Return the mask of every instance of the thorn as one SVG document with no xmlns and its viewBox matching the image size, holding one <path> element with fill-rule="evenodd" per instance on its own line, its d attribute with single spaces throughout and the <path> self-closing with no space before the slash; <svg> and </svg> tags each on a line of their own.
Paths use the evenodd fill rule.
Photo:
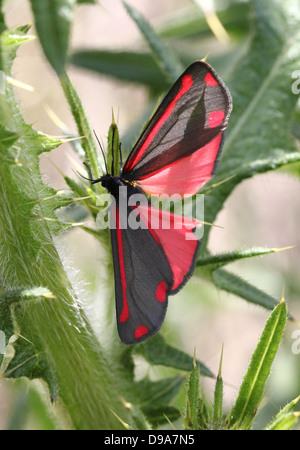
<svg viewBox="0 0 300 450">
<path fill-rule="evenodd" d="M 176 430 L 175 426 L 173 424 L 165 413 L 163 413 L 164 416 L 167 421 L 173 430 Z"/>
<path fill-rule="evenodd" d="M 230 42 L 230 37 L 217 15 L 213 10 L 212 12 L 205 14 L 206 21 L 210 28 L 213 33 L 220 42 L 225 44 L 229 44 Z"/>
<path fill-rule="evenodd" d="M 66 151 L 65 155 L 69 161 L 70 161 L 72 165 L 76 167 L 76 169 L 80 170 L 82 169 L 82 165 L 80 164 L 79 163 L 72 155 L 67 152 Z"/>
<path fill-rule="evenodd" d="M 38 221 L 42 221 L 44 220 L 46 221 L 59 223 L 60 221 L 57 219 L 46 217 L 38 216 L 37 215 L 34 219 Z"/>
<path fill-rule="evenodd" d="M 206 62 L 207 59 L 211 51 L 208 51 L 208 52 L 205 57 L 201 59 L 201 61 Z"/>
<path fill-rule="evenodd" d="M 47 103 L 44 107 L 45 111 L 56 126 L 61 129 L 61 131 L 65 134 L 61 137 L 58 138 L 61 139 L 63 143 L 84 139 L 86 139 L 86 136 L 74 136 L 74 133 L 71 132 L 65 124 L 56 114 L 50 107 Z M 70 137 L 66 139 L 66 135 L 70 135 Z"/>
<path fill-rule="evenodd" d="M 126 409 L 129 411 L 133 408 L 132 407 L 131 403 L 125 400 L 124 397 L 121 397 L 121 401 Z"/>
<path fill-rule="evenodd" d="M 86 136 L 73 136 L 68 138 L 62 137 L 61 139 L 62 143 L 66 143 L 79 140 L 84 139 L 86 139 Z"/>
<path fill-rule="evenodd" d="M 181 416 L 181 420 L 182 419 L 185 430 L 188 430 L 189 428 L 186 418 L 185 419 L 184 415 L 182 411 L 180 412 Z"/>
<path fill-rule="evenodd" d="M 63 178 L 65 178 L 65 176 L 61 170 L 59 168 L 52 160 L 50 157 L 47 157 L 47 159 L 54 167 Z"/>
<path fill-rule="evenodd" d="M 50 293 L 46 293 L 42 295 L 43 298 L 52 299 L 57 299 L 57 296 L 49 292 Z"/>
<path fill-rule="evenodd" d="M 124 427 L 126 430 L 130 430 L 131 428 L 131 426 L 124 421 L 110 408 L 109 408 L 110 410 L 114 415 L 120 422 Z"/>
<path fill-rule="evenodd" d="M 300 244 L 297 244 L 289 246 L 279 248 L 275 248 L 274 247 L 273 252 L 278 252 L 294 248 L 298 246 Z"/>
<path fill-rule="evenodd" d="M 285 282 L 284 282 L 281 296 L 281 300 L 280 300 L 279 304 L 285 303 L 285 297 L 284 299 L 285 291 Z"/>
<path fill-rule="evenodd" d="M 220 182 L 215 183 L 206 188 L 205 187 L 199 191 L 201 192 L 199 193 L 205 194 L 218 187 L 224 183 L 225 183 L 230 180 L 236 176 L 238 175 L 236 174 L 235 174 L 228 177 L 220 181 Z"/>
<path fill-rule="evenodd" d="M 195 368 L 196 366 L 196 346 L 194 349 L 193 362 L 192 367 Z"/>
<path fill-rule="evenodd" d="M 214 227 L 222 229 L 226 229 L 223 226 L 217 225 L 209 222 L 203 221 L 197 219 L 200 224 L 203 225 L 207 225 L 213 227 Z"/>
<path fill-rule="evenodd" d="M 204 3 L 199 0 L 193 0 L 202 11 L 205 17 L 205 19 L 208 25 L 212 32 L 218 40 L 222 43 L 228 44 L 230 41 L 230 37 L 217 15 L 215 11 L 211 5 L 211 2 L 208 2 Z"/>
<path fill-rule="evenodd" d="M 294 406 L 298 403 L 300 399 L 300 395 L 297 397 L 291 402 L 293 405 Z"/>
<path fill-rule="evenodd" d="M 112 109 L 112 125 L 116 125 L 116 122 L 115 121 L 113 107 Z"/>
<path fill-rule="evenodd" d="M 45 104 L 44 107 L 45 110 L 48 115 L 55 125 L 62 130 L 67 130 L 67 126 L 65 124 L 56 114 L 48 104 Z"/>
<path fill-rule="evenodd" d="M 222 344 L 221 355 L 220 360 L 218 373 L 217 377 L 220 378 L 222 378 L 221 372 L 222 368 L 223 357 L 224 343 Z"/>
<path fill-rule="evenodd" d="M 92 195 L 88 195 L 83 197 L 77 197 L 71 196 L 73 197 L 68 197 L 68 191 L 66 190 L 59 190 L 61 191 L 57 191 L 54 195 L 38 199 L 39 202 L 50 200 L 58 197 L 63 198 L 72 202 L 81 201 L 86 200 L 90 198 L 94 198 L 96 196 Z"/>
<path fill-rule="evenodd" d="M 36 89 L 32 86 L 17 80 L 16 80 L 9 76 L 6 76 L 5 79 L 7 83 L 20 88 L 26 90 L 30 92 L 34 92 L 35 90 Z"/>
</svg>

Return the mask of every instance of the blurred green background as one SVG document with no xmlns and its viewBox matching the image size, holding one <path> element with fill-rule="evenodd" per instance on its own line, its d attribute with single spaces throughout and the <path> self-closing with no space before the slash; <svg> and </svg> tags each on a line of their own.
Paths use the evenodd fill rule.
<svg viewBox="0 0 300 450">
<path fill-rule="evenodd" d="M 131 82 L 135 74 L 122 74 L 123 80 L 119 80 L 122 58 L 126 63 L 127 52 L 147 52 L 147 47 L 140 33 L 120 1 L 103 0 L 96 5 L 82 4 L 77 8 L 72 32 L 71 53 L 75 53 L 71 60 L 68 72 L 80 96 L 92 126 L 105 143 L 113 107 L 125 151 L 129 151 L 144 121 L 151 113 L 165 85 L 165 80 L 155 79 L 150 89 L 139 83 Z M 269 312 L 192 278 L 186 287 L 178 294 L 170 299 L 164 332 L 187 353 L 194 354 L 214 372 L 218 370 L 221 348 L 224 343 L 223 372 L 226 410 L 231 406 L 241 380 Z M 300 185 L 298 177 L 279 171 L 273 171 L 242 182 L 235 190 L 226 203 L 216 222 L 221 228 L 213 228 L 210 235 L 209 247 L 214 254 L 253 246 L 282 247 L 299 244 L 300 206 Z M 160 2 L 145 0 L 131 0 L 130 4 L 139 10 L 155 29 L 181 57 L 186 66 L 195 60 L 206 56 L 224 81 L 234 62 L 247 49 L 250 33 L 249 18 L 252 11 L 247 1 L 214 1 L 214 7 L 225 29 L 217 27 L 218 39 L 212 32 L 203 14 L 209 15 L 213 4 L 205 0 L 167 0 Z M 293 331 L 300 329 L 299 276 L 300 248 L 295 248 L 271 255 L 234 263 L 230 270 L 279 300 L 284 286 L 287 304 L 296 321 L 288 323 L 284 339 L 274 364 L 268 390 L 263 401 L 260 421 L 263 425 L 279 407 L 298 395 L 300 390 L 300 354 L 292 353 Z M 52 111 L 75 134 L 76 128 L 56 75 L 47 62 L 37 39 L 21 47 L 13 67 L 15 79 L 32 86 L 34 90 L 15 88 L 26 121 L 49 135 L 61 135 L 61 130 L 48 111 Z M 89 289 L 90 297 L 81 299 L 96 333 L 101 333 L 101 290 L 106 280 L 101 264 L 104 252 L 92 237 L 76 228 L 56 240 L 67 271 L 79 294 L 85 289 Z M 25 380 L 11 381 L 0 379 L 0 429 L 55 429 L 55 418 L 47 409 L 47 399 L 39 395 L 39 382 Z M 65 188 L 64 181 L 55 166 L 72 177 L 79 161 L 70 144 L 65 144 L 40 159 L 45 182 L 59 189 Z M 120 65 L 116 64 L 114 77 L 76 66 L 76 62 L 85 65 L 89 64 L 78 51 L 83 49 L 106 50 L 108 64 L 110 51 L 117 51 L 121 54 Z M 9 0 L 5 2 L 6 22 L 11 28 L 33 22 L 29 1 Z M 203 383 L 208 396 L 212 394 L 214 381 L 204 378 Z M 137 368 L 137 377 L 141 377 L 149 367 L 141 363 Z M 105 71 L 104 56 L 101 70 Z M 106 72 L 113 71 L 110 64 Z M 29 33 L 35 34 L 34 26 Z M 284 114 L 284 103 L 280 112 Z M 151 368 L 154 373 L 159 368 Z"/>
</svg>

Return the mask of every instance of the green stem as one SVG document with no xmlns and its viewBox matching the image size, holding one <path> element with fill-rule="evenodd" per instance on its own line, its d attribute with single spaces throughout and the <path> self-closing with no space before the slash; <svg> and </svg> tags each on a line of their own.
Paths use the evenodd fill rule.
<svg viewBox="0 0 300 450">
<path fill-rule="evenodd" d="M 57 391 L 62 399 L 75 427 L 81 429 L 111 429 L 123 427 L 111 410 L 125 420 L 130 421 L 127 410 L 122 404 L 117 382 L 113 377 L 108 362 L 100 345 L 87 321 L 84 313 L 75 297 L 51 238 L 46 221 L 33 221 L 36 236 L 28 234 L 30 230 L 24 220 L 22 209 L 11 207 L 18 204 L 18 190 L 12 188 L 15 177 L 11 180 L 10 172 L 6 166 L 2 164 L 0 173 L 2 198 L 0 206 L 1 241 L 6 248 L 5 252 L 8 256 L 1 280 L 5 279 L 2 289 L 9 290 L 24 286 L 27 290 L 39 286 L 47 287 L 54 297 L 40 300 L 31 300 L 21 299 L 15 312 L 15 319 L 21 336 L 31 342 L 37 353 L 42 351 L 55 381 L 51 387 L 52 393 Z M 43 243 L 38 252 L 36 252 L 37 238 L 43 236 Z M 21 181 L 29 184 L 30 173 L 28 169 L 28 176 Z M 13 370 L 8 376 L 19 376 Z M 29 369 L 24 365 L 24 374 Z"/>
<path fill-rule="evenodd" d="M 60 77 L 60 82 L 71 109 L 74 119 L 75 119 L 79 134 L 82 138 L 82 146 L 85 152 L 88 162 L 91 166 L 92 172 L 95 178 L 99 178 L 101 174 L 100 173 L 100 165 L 97 156 L 97 152 L 94 140 L 90 126 L 82 105 L 82 103 L 67 74 L 63 73 Z"/>
<path fill-rule="evenodd" d="M 14 343 L 15 354 L 6 368 L 6 376 L 12 378 L 23 376 L 30 378 L 42 378 L 48 382 L 53 400 L 57 398 L 62 400 L 64 408 L 71 420 L 72 426 L 78 429 L 124 429 L 119 417 L 130 426 L 134 424 L 130 413 L 124 405 L 123 396 L 124 383 L 120 373 L 115 375 L 112 358 L 106 352 L 96 338 L 76 297 L 64 269 L 52 238 L 53 231 L 57 225 L 54 191 L 43 183 L 39 170 L 39 154 L 58 145 L 58 141 L 36 132 L 24 122 L 10 85 L 6 85 L 6 94 L 1 96 L 0 113 L 0 196 L 0 329 L 4 331 L 7 341 L 13 333 L 19 337 Z M 1 69 L 10 75 L 11 64 L 17 48 L 25 39 L 15 31 L 5 32 L 0 41 L 1 57 Z"/>
</svg>

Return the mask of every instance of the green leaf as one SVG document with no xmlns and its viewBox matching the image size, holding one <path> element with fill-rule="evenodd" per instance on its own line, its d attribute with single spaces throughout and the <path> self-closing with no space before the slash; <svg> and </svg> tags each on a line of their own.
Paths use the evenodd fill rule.
<svg viewBox="0 0 300 450">
<path fill-rule="evenodd" d="M 250 363 L 242 382 L 237 398 L 230 414 L 230 425 L 234 428 L 249 428 L 263 395 L 265 384 L 270 373 L 271 367 L 281 341 L 287 318 L 287 310 L 285 302 L 282 300 L 278 306 L 273 310 L 267 321 L 257 346 L 253 353 Z"/>
<path fill-rule="evenodd" d="M 195 364 L 193 364 L 193 368 L 189 375 L 189 378 L 187 392 L 187 404 L 186 419 L 185 419 L 189 429 L 198 429 L 198 410 L 200 394 L 200 374 L 199 367 Z"/>
<path fill-rule="evenodd" d="M 120 52 L 116 51 L 94 50 L 76 50 L 71 57 L 70 62 L 79 67 L 97 72 L 101 74 L 109 76 L 125 82 L 136 83 L 142 84 L 147 86 L 154 92 L 161 92 L 167 90 L 170 86 L 168 78 L 155 61 L 151 53 L 132 52 L 124 51 Z"/>
<path fill-rule="evenodd" d="M 181 387 L 184 380 L 183 376 L 173 376 L 175 377 L 170 377 L 157 381 L 151 381 L 150 379 L 146 378 L 135 384 L 136 388 L 136 394 L 138 398 L 138 404 L 142 406 L 149 406 L 158 407 L 170 403 L 173 398 L 177 395 Z"/>
<path fill-rule="evenodd" d="M 123 1 L 123 3 L 129 15 L 133 19 L 143 35 L 162 69 L 171 82 L 175 82 L 184 70 L 180 62 L 170 48 L 168 48 L 164 42 L 158 37 L 150 25 L 141 14 L 127 3 Z"/>
<path fill-rule="evenodd" d="M 76 0 L 77 2 L 77 4 L 97 4 L 97 0 Z"/>
<path fill-rule="evenodd" d="M 3 10 L 3 0 L 1 0 L 0 5 L 0 32 L 2 33 L 6 28 L 4 17 Z"/>
<path fill-rule="evenodd" d="M 291 122 L 298 97 L 291 92 L 291 73 L 298 68 L 300 53 L 300 7 L 298 2 L 294 1 L 288 3 L 281 0 L 270 2 L 266 0 L 252 0 L 253 14 L 252 20 L 253 36 L 248 49 L 232 68 L 231 75 L 227 82 L 233 98 L 233 110 L 225 143 L 217 174 L 214 178 L 212 183 L 216 183 L 235 175 L 232 179 L 207 194 L 205 200 L 205 220 L 212 223 L 236 185 L 246 178 L 263 171 L 275 169 L 279 163 L 286 164 L 293 162 L 293 155 L 299 162 L 299 153 L 295 146 L 295 142 L 290 133 Z M 210 231 L 208 227 L 202 246 L 202 255 L 206 250 L 207 240 Z"/>
<path fill-rule="evenodd" d="M 70 79 L 65 72 L 60 77 L 61 84 L 64 91 L 66 97 L 69 103 L 71 110 L 77 126 L 79 135 L 84 138 L 82 140 L 82 147 L 85 153 L 87 163 L 90 164 L 91 168 L 94 178 L 100 178 L 100 162 L 98 159 L 98 153 L 96 147 L 92 130 L 80 99 Z M 97 184 L 99 192 L 102 188 Z"/>
<path fill-rule="evenodd" d="M 4 430 L 22 430 L 27 429 L 52 430 L 56 430 L 57 421 L 55 421 L 53 416 L 50 412 L 48 406 L 43 397 L 33 385 L 31 382 L 30 384 L 23 379 L 13 382 L 13 392 L 15 397 L 9 417 Z"/>
<path fill-rule="evenodd" d="M 36 301 L 38 303 L 47 299 L 52 299 L 56 297 L 47 289 L 41 288 L 32 289 L 23 291 L 19 293 L 10 292 L 3 296 L 1 300 L 2 309 L 1 314 L 5 317 L 7 322 L 7 314 L 11 313 L 11 321 L 18 324 L 19 332 L 19 338 L 12 344 L 15 352 L 13 359 L 10 362 L 4 374 L 5 378 L 19 378 L 24 376 L 30 379 L 41 378 L 48 384 L 53 402 L 57 399 L 57 385 L 54 372 L 51 367 L 43 348 L 42 342 L 39 341 L 39 336 L 33 341 L 32 333 L 28 333 L 26 329 L 30 323 L 27 314 L 32 314 L 33 310 L 32 306 Z M 2 310 L 5 306 L 10 312 Z M 31 340 L 27 339 L 30 335 Z"/>
<path fill-rule="evenodd" d="M 211 422 L 211 409 L 205 398 L 203 398 L 203 395 L 200 395 L 198 399 L 198 406 L 197 408 L 198 410 L 197 420 L 198 428 L 196 429 L 203 430 L 213 429 L 213 425 Z"/>
<path fill-rule="evenodd" d="M 149 406 L 145 407 L 142 408 L 143 412 L 146 416 L 149 422 L 151 423 L 154 428 L 159 428 L 159 426 L 168 423 L 176 421 L 177 419 L 181 417 L 181 413 L 177 408 L 170 406 L 164 405 L 166 406 L 161 406 L 158 408 L 153 407 Z"/>
<path fill-rule="evenodd" d="M 233 274 L 222 269 L 217 269 L 219 270 L 214 271 L 212 275 L 214 283 L 218 288 L 243 298 L 249 302 L 259 305 L 271 310 L 277 305 L 278 305 L 278 301 L 276 299 L 257 288 L 241 278 L 237 275 Z"/>
<path fill-rule="evenodd" d="M 278 248 L 272 248 L 256 247 L 251 248 L 239 250 L 231 252 L 220 254 L 212 255 L 208 255 L 201 258 L 197 263 L 197 267 L 207 266 L 211 270 L 215 270 L 223 266 L 234 262 L 243 259 L 256 257 L 278 252 L 291 248 L 292 247 Z"/>
<path fill-rule="evenodd" d="M 295 406 L 299 401 L 300 400 L 300 396 L 298 396 L 298 397 L 290 402 L 283 408 L 279 412 L 265 428 L 265 430 L 276 430 L 289 429 L 293 427 L 296 423 L 298 420 L 299 416 L 299 412 L 294 413 L 293 410 Z"/>
<path fill-rule="evenodd" d="M 292 412 L 285 414 L 281 415 L 281 417 L 277 420 L 273 422 L 271 426 L 266 429 L 269 430 L 291 430 L 299 421 L 300 415 L 300 411 L 296 411 L 298 412 Z"/>
<path fill-rule="evenodd" d="M 76 0 L 30 0 L 35 20 L 36 29 L 44 52 L 49 62 L 57 73 L 59 75 L 63 73 L 66 63 L 71 26 L 73 19 Z"/>
<path fill-rule="evenodd" d="M 134 347 L 134 352 L 143 355 L 145 359 L 149 362 L 154 365 L 162 365 L 168 367 L 172 367 L 181 370 L 189 371 L 193 363 L 193 358 L 185 353 L 167 344 L 163 337 L 158 334 L 145 342 Z M 214 374 L 200 361 L 196 360 L 196 364 L 200 369 L 202 376 L 214 377 Z"/>
<path fill-rule="evenodd" d="M 182 9 L 174 9 L 162 18 L 162 22 L 158 28 L 158 33 L 161 38 L 186 39 L 188 44 L 193 40 L 200 38 L 203 40 L 208 37 L 211 37 L 212 33 L 211 29 L 208 25 L 203 13 L 201 13 L 200 9 L 193 4 L 182 7 Z M 222 9 L 216 11 L 222 24 L 230 35 L 239 38 L 243 36 L 248 32 L 249 26 L 249 22 L 248 18 L 249 12 L 249 4 L 246 2 L 230 2 L 228 5 L 223 3 L 217 6 Z"/>
<path fill-rule="evenodd" d="M 223 412 L 223 381 L 222 377 L 218 376 L 217 379 L 215 387 L 214 395 L 213 416 L 213 423 L 214 429 L 219 429 L 221 424 Z"/>
<path fill-rule="evenodd" d="M 135 393 L 138 398 L 137 403 L 141 408 L 147 419 L 155 428 L 160 424 L 167 422 L 167 418 L 172 422 L 180 417 L 180 411 L 168 405 L 178 393 L 184 381 L 184 377 L 180 376 L 175 376 L 173 377 L 167 378 L 154 382 L 147 378 L 137 383 L 135 383 L 136 389 Z"/>
<path fill-rule="evenodd" d="M 217 377 L 214 394 L 213 415 L 213 425 L 214 429 L 219 429 L 219 428 L 221 424 L 223 413 L 223 381 L 221 373 L 222 362 L 223 356 L 223 347 L 222 349 L 219 370 Z"/>
<path fill-rule="evenodd" d="M 70 63 L 82 68 L 93 71 L 100 74 L 109 76 L 126 83 L 136 83 L 141 84 L 149 88 L 151 95 L 156 96 L 168 90 L 171 86 L 172 82 L 157 62 L 153 54 L 149 52 L 133 51 L 129 51 L 82 49 L 78 49 L 71 54 L 70 59 Z M 211 64 L 216 68 L 224 71 L 228 66 L 228 61 L 236 57 L 235 51 L 226 52 L 219 55 L 215 55 L 210 58 Z M 196 55 L 189 54 L 181 50 L 178 51 L 183 67 L 186 67 L 202 55 L 205 56 L 205 48 L 202 53 L 199 49 Z M 145 118 L 143 123 L 149 118 L 149 114 Z"/>
</svg>

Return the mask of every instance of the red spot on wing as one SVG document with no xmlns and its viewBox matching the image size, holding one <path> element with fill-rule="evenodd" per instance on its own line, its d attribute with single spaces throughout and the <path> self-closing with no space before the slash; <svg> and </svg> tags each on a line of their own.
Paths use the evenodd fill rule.
<svg viewBox="0 0 300 450">
<path fill-rule="evenodd" d="M 182 79 L 182 86 L 178 93 L 170 103 L 149 133 L 146 139 L 134 157 L 128 161 L 124 168 L 127 171 L 131 170 L 137 162 L 145 152 L 162 126 L 169 117 L 174 109 L 175 105 L 178 101 L 191 87 L 193 83 L 193 80 L 191 75 L 186 74 Z"/>
<path fill-rule="evenodd" d="M 225 112 L 223 111 L 214 111 L 210 112 L 208 120 L 210 128 L 214 128 L 219 125 L 223 122 L 225 116 Z"/>
<path fill-rule="evenodd" d="M 218 85 L 218 83 L 215 79 L 210 72 L 208 72 L 205 77 L 204 79 L 207 85 L 210 86 L 214 86 Z"/>
<path fill-rule="evenodd" d="M 126 294 L 126 281 L 124 261 L 123 243 L 122 236 L 122 230 L 120 227 L 120 223 L 119 210 L 117 206 L 116 209 L 116 225 L 117 239 L 118 249 L 119 263 L 121 280 L 123 299 L 123 308 L 119 318 L 120 322 L 123 323 L 127 321 L 129 317 L 129 312 L 127 299 Z"/>
<path fill-rule="evenodd" d="M 167 288 L 166 283 L 163 281 L 161 281 L 158 286 L 156 290 L 155 296 L 158 301 L 162 303 L 166 300 L 166 296 Z"/>
<path fill-rule="evenodd" d="M 134 334 L 134 338 L 137 339 L 141 338 L 142 337 L 148 333 L 148 330 L 146 326 L 142 325 L 140 326 L 135 330 Z"/>
</svg>

